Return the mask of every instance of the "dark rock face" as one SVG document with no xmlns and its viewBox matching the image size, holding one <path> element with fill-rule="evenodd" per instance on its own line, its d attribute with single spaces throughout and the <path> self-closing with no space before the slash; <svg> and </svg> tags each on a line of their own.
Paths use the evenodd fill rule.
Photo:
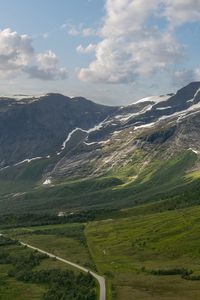
<svg viewBox="0 0 200 300">
<path fill-rule="evenodd" d="M 66 138 L 70 131 L 77 127 L 88 129 L 102 121 L 109 115 L 113 113 L 118 108 L 99 105 L 83 98 L 74 98 L 72 99 L 59 94 L 48 94 L 35 101 L 26 100 L 16 101 L 12 99 L 0 99 L 0 163 L 1 167 L 18 162 L 27 158 L 49 155 L 54 153 L 60 149 L 63 142 Z"/>
<path fill-rule="evenodd" d="M 146 136 L 144 136 L 140 137 L 140 139 L 148 143 L 153 144 L 160 144 L 164 143 L 174 135 L 176 130 L 176 126 L 172 126 L 174 127 L 167 128 L 163 130 L 161 130 L 154 132 L 153 133 Z"/>
</svg>

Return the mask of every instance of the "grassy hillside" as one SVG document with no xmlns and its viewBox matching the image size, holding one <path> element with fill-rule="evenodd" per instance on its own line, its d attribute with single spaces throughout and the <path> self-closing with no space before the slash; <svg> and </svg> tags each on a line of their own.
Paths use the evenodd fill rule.
<svg viewBox="0 0 200 300">
<path fill-rule="evenodd" d="M 141 169 L 136 177 L 135 171 L 141 163 L 138 152 L 136 154 L 139 160 L 134 160 L 122 169 L 116 169 L 110 173 L 103 177 L 90 179 L 78 179 L 71 181 L 55 181 L 51 186 L 42 186 L 40 176 L 43 169 L 46 165 L 46 161 L 34 162 L 34 168 L 31 164 L 21 171 L 18 176 L 13 178 L 13 185 L 16 193 L 2 194 L 0 198 L 0 214 L 25 213 L 50 213 L 54 214 L 63 211 L 70 213 L 82 210 L 94 210 L 103 208 L 110 209 L 119 209 L 125 207 L 129 207 L 152 201 L 164 201 L 166 206 L 170 209 L 192 205 L 200 202 L 200 177 L 195 172 L 191 171 L 198 162 L 198 158 L 196 154 L 191 151 L 185 151 L 167 160 L 163 160 L 156 158 Z M 0 177 L 1 189 L 8 189 L 8 182 L 11 186 L 12 191 L 11 176 L 16 176 L 9 169 L 7 174 L 9 181 L 5 181 L 5 176 Z M 30 181 L 31 173 L 33 177 Z"/>
</svg>

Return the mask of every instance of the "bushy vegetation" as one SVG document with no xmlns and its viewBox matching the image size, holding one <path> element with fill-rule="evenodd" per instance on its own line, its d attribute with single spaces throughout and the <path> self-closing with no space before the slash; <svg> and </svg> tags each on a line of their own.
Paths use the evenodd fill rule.
<svg viewBox="0 0 200 300">
<path fill-rule="evenodd" d="M 40 253 L 36 251 L 32 251 L 21 246 L 17 242 L 10 239 L 0 236 L 0 265 L 11 265 L 11 268 L 8 268 L 8 278 L 13 278 L 19 282 L 30 283 L 34 284 L 45 285 L 47 290 L 44 294 L 42 300 L 64 300 L 68 299 L 73 300 L 95 300 L 96 298 L 95 282 L 93 278 L 89 273 L 87 274 L 80 273 L 76 274 L 72 271 L 56 269 L 51 269 L 45 270 L 41 269 L 36 271 L 35 268 L 40 265 L 41 261 L 48 259 L 48 256 Z M 16 246 L 15 251 L 13 248 L 9 248 L 9 252 L 7 247 L 11 247 L 12 246 Z"/>
<path fill-rule="evenodd" d="M 26 226 L 30 227 L 31 226 L 38 226 L 58 224 L 79 223 L 84 223 L 92 221 L 98 218 L 104 218 L 105 215 L 111 214 L 117 210 L 113 209 L 93 209 L 91 210 L 86 210 L 76 211 L 72 213 L 67 213 L 66 211 L 66 215 L 60 216 L 55 215 L 57 214 L 43 214 L 39 213 L 31 214 L 22 214 L 24 213 L 18 214 L 14 214 L 4 215 L 0 216 L 0 228 L 14 228 Z"/>
<path fill-rule="evenodd" d="M 48 291 L 44 294 L 43 299 L 46 300 L 58 300 L 62 299 L 79 300 L 79 299 L 84 300 L 92 300 L 96 299 L 95 288 L 95 282 L 93 278 L 90 274 L 84 274 L 80 273 L 79 275 L 75 275 L 75 273 L 71 271 L 62 271 L 58 269 L 47 270 L 33 271 L 29 269 L 23 269 L 23 271 L 17 271 L 14 275 L 16 279 L 24 282 L 29 282 L 39 284 L 47 284 L 49 287 Z M 13 276 L 13 272 L 8 275 Z"/>
<path fill-rule="evenodd" d="M 192 270 L 188 270 L 184 268 L 173 268 L 171 269 L 166 269 L 150 270 L 149 272 L 150 274 L 159 276 L 162 275 L 181 275 L 182 277 L 183 278 L 187 276 L 188 276 L 194 272 Z"/>
<path fill-rule="evenodd" d="M 188 270 L 184 268 L 173 268 L 171 269 L 160 269 L 147 271 L 147 273 L 158 276 L 162 276 L 162 275 L 166 276 L 175 275 L 181 275 L 181 278 L 184 279 L 189 280 L 196 281 L 200 280 L 200 275 L 195 275 L 193 274 L 193 270 Z"/>
<path fill-rule="evenodd" d="M 16 240 L 13 240 L 5 236 L 0 236 L 0 247 L 11 245 L 16 245 L 20 243 Z"/>
</svg>

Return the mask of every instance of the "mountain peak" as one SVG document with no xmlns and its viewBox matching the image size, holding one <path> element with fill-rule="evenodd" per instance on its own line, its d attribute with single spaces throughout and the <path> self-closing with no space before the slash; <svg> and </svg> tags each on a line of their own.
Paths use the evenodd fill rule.
<svg viewBox="0 0 200 300">
<path fill-rule="evenodd" d="M 192 82 L 177 91 L 176 95 L 180 95 L 185 97 L 183 98 L 190 98 L 192 99 L 197 91 L 200 87 L 200 81 L 194 81 L 196 82 Z"/>
</svg>

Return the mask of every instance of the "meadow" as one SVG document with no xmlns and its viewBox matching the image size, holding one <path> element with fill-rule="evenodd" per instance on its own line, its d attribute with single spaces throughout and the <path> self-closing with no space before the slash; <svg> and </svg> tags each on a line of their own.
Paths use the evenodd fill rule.
<svg viewBox="0 0 200 300">
<path fill-rule="evenodd" d="M 124 299 L 173 300 L 197 300 L 200 296 L 200 287 L 199 283 L 200 275 L 200 206 L 195 206 L 187 208 L 164 211 L 159 211 L 157 208 L 158 202 L 147 204 L 141 206 L 121 210 L 113 213 L 112 218 L 84 223 L 52 225 L 16 228 L 4 230 L 8 235 L 42 249 L 48 251 L 96 271 L 100 274 L 105 276 L 107 281 L 107 299 L 118 300 Z M 45 260 L 41 262 L 41 266 L 48 269 L 50 264 Z"/>
<path fill-rule="evenodd" d="M 99 272 L 106 275 L 112 288 L 108 299 L 134 299 L 139 300 L 144 299 L 155 300 L 168 299 L 197 300 L 200 296 L 200 287 L 199 283 L 200 267 L 200 207 L 197 206 L 192 208 L 137 216 L 93 222 L 88 225 L 86 229 L 86 234 L 90 251 L 95 262 Z M 181 268 L 192 273 L 191 278 L 184 279 L 180 274 L 176 274 Z M 159 270 L 172 275 L 152 275 Z M 192 276 L 197 279 L 199 280 L 192 280 Z"/>
</svg>

